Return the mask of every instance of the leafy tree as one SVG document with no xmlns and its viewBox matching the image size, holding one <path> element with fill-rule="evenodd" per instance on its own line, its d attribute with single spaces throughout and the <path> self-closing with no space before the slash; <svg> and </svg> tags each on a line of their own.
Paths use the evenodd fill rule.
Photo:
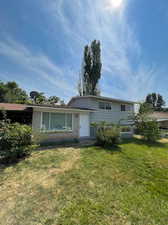
<svg viewBox="0 0 168 225">
<path fill-rule="evenodd" d="M 159 94 L 158 95 L 157 104 L 157 108 L 160 112 L 161 111 L 163 106 L 165 105 L 165 101 L 164 101 L 162 96 Z"/>
<path fill-rule="evenodd" d="M 30 92 L 30 98 L 27 94 L 25 90 L 21 89 L 17 83 L 13 81 L 10 81 L 6 83 L 2 82 L 0 82 L 0 102 L 11 103 L 31 104 L 54 104 L 60 102 L 61 105 L 61 102 L 58 96 L 52 96 L 48 98 L 45 96 L 43 92 L 33 91 Z"/>
<path fill-rule="evenodd" d="M 151 105 L 154 110 L 157 111 L 161 111 L 163 106 L 165 105 L 165 101 L 164 101 L 162 96 L 160 94 L 152 93 L 147 95 L 146 100 L 145 102 Z"/>
<path fill-rule="evenodd" d="M 157 122 L 154 120 L 150 120 L 152 121 L 146 121 L 146 122 L 141 124 L 140 131 L 145 141 L 151 142 L 155 142 L 160 139 L 161 136 L 159 126 Z"/>
<path fill-rule="evenodd" d="M 59 102 L 60 100 L 60 98 L 56 96 L 50 96 L 48 99 L 49 104 L 52 104 L 53 105 Z"/>
<path fill-rule="evenodd" d="M 84 57 L 82 65 L 82 69 L 81 80 L 80 80 L 78 88 L 80 96 L 81 95 L 99 95 L 100 93 L 100 91 L 98 89 L 98 84 L 99 80 L 101 77 L 101 70 L 102 66 L 101 59 L 101 55 L 100 42 L 95 40 L 91 43 L 91 46 L 86 45 L 84 49 Z"/>
<path fill-rule="evenodd" d="M 141 103 L 140 105 L 139 112 L 135 115 L 133 119 L 135 122 L 136 127 L 138 128 L 140 123 L 142 123 L 150 120 L 150 115 L 153 111 L 153 110 L 150 104 L 148 103 Z"/>
<path fill-rule="evenodd" d="M 143 116 L 141 115 L 148 116 L 153 112 L 153 108 L 152 108 L 151 104 L 145 102 L 140 104 L 139 113 L 138 115 Z"/>
<path fill-rule="evenodd" d="M 34 103 L 37 104 L 43 104 L 47 102 L 47 101 L 46 97 L 45 97 L 43 92 L 32 91 L 31 93 L 30 91 L 30 96 Z"/>
<path fill-rule="evenodd" d="M 31 91 L 30 93 L 30 97 L 33 101 L 35 104 L 36 101 L 37 96 L 38 98 L 39 93 L 36 91 Z"/>
<path fill-rule="evenodd" d="M 13 81 L 12 82 L 8 82 L 6 83 L 0 82 L 0 102 L 15 103 L 26 103 L 28 100 L 28 96 L 25 91 L 20 88 L 19 87 L 17 83 Z"/>
<path fill-rule="evenodd" d="M 7 92 L 7 89 L 4 83 L 2 82 L 0 82 L 0 102 L 4 102 L 5 100 L 5 96 Z"/>
<path fill-rule="evenodd" d="M 156 120 L 152 119 L 150 116 L 153 111 L 151 104 L 147 103 L 144 103 L 140 105 L 140 109 L 138 114 L 136 115 L 134 119 L 135 121 L 135 125 L 139 134 L 143 136 L 141 137 L 145 138 L 143 139 L 149 142 L 153 142 L 157 141 L 160 137 L 160 133 L 159 126 Z"/>
</svg>

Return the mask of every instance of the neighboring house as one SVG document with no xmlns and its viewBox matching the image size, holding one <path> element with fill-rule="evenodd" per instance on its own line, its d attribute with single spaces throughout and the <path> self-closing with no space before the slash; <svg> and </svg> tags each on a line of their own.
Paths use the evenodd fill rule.
<svg viewBox="0 0 168 225">
<path fill-rule="evenodd" d="M 0 103 L 0 109 L 6 110 L 8 115 L 10 119 L 15 122 L 19 119 L 23 123 L 31 124 L 35 135 L 37 133 L 40 137 L 40 141 L 45 142 L 62 141 L 70 139 L 88 138 L 92 136 L 91 132 L 91 122 L 97 122 L 104 121 L 117 124 L 130 126 L 133 124 L 130 118 L 134 112 L 134 102 L 116 99 L 103 97 L 91 96 L 86 96 L 82 97 L 73 97 L 70 101 L 67 106 L 58 106 L 36 105 L 32 105 L 10 104 Z"/>
<path fill-rule="evenodd" d="M 168 112 L 153 112 L 150 116 L 151 118 L 156 120 L 159 124 L 159 127 L 162 129 L 168 129 Z"/>
</svg>

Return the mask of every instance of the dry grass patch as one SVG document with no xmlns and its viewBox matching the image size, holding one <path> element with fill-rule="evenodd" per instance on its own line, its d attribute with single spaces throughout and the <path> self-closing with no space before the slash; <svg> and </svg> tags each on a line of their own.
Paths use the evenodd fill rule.
<svg viewBox="0 0 168 225">
<path fill-rule="evenodd" d="M 36 152 L 33 153 L 32 156 L 22 161 L 15 165 L 11 166 L 7 168 L 1 168 L 0 187 L 0 224 L 5 225 L 24 224 L 40 224 L 41 220 L 42 222 L 43 225 L 45 220 L 44 217 L 48 217 L 53 211 L 56 206 L 55 202 L 57 198 L 58 194 L 60 194 L 61 190 L 57 182 L 58 177 L 63 173 L 73 168 L 73 167 L 80 156 L 80 152 L 79 149 L 69 148 L 59 148 L 55 150 L 48 150 Z M 37 221 L 34 221 L 33 217 L 34 218 L 37 213 Z M 24 221 L 24 218 L 27 218 L 27 221 Z"/>
<path fill-rule="evenodd" d="M 88 225 L 142 225 L 146 224 L 155 225 L 163 225 L 167 224 L 168 218 L 168 196 L 167 192 L 168 188 L 168 144 L 160 143 L 149 145 L 141 140 L 134 139 L 130 141 L 128 140 L 121 144 L 118 149 L 109 149 L 97 147 L 80 148 L 59 148 L 56 150 L 48 150 L 34 153 L 30 158 L 23 161 L 16 165 L 2 170 L 0 177 L 1 183 L 0 208 L 0 224 L 5 225 Z"/>
</svg>

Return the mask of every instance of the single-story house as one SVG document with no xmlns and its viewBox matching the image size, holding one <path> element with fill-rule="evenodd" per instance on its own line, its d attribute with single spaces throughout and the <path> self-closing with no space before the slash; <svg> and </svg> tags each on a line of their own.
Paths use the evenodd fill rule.
<svg viewBox="0 0 168 225">
<path fill-rule="evenodd" d="M 151 118 L 156 120 L 159 124 L 159 127 L 162 129 L 168 129 L 168 112 L 153 112 L 150 116 Z"/>
<path fill-rule="evenodd" d="M 94 122 L 104 121 L 125 126 L 132 126 L 132 122 L 131 117 L 134 113 L 134 106 L 135 102 L 118 99 L 110 98 L 99 96 L 78 96 L 72 98 L 66 106 L 37 105 L 30 105 L 12 104 L 0 103 L 0 108 L 6 111 L 9 117 L 12 121 L 16 122 L 18 118 L 23 123 L 31 124 L 34 132 L 40 139 L 40 141 L 49 142 L 62 141 L 72 139 L 88 138 L 94 136 L 90 125 Z M 132 129 L 125 135 L 132 135 Z"/>
</svg>

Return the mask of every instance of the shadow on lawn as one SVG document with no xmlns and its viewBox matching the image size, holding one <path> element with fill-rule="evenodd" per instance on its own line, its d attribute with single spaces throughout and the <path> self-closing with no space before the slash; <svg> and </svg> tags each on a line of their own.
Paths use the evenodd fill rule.
<svg viewBox="0 0 168 225">
<path fill-rule="evenodd" d="M 117 153 L 121 153 L 122 152 L 122 148 L 121 147 L 116 145 L 117 146 L 102 146 L 94 145 L 95 149 L 95 150 L 100 151 L 106 151 L 108 153 L 112 154 Z"/>
<path fill-rule="evenodd" d="M 13 165 L 13 167 L 19 163 L 20 162 L 25 160 L 25 159 L 30 157 L 31 155 L 30 153 L 30 155 L 19 158 L 18 158 L 12 162 L 8 161 L 7 161 L 4 159 L 0 159 L 0 171 L 1 171 L 9 167 L 12 167 Z"/>
</svg>

